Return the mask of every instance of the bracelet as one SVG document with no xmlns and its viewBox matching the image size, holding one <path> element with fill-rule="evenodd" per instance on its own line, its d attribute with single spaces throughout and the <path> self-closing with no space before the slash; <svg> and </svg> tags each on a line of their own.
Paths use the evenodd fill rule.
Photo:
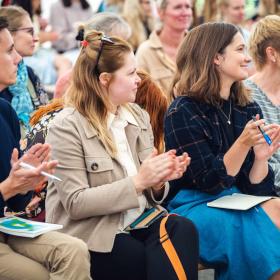
<svg viewBox="0 0 280 280">
<path fill-rule="evenodd" d="M 152 187 L 153 190 L 158 191 L 164 188 L 165 186 L 165 182 L 158 188 L 156 188 Z"/>
</svg>

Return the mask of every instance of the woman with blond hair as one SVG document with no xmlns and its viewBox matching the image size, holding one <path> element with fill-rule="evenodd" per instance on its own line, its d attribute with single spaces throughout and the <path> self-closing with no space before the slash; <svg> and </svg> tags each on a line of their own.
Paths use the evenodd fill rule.
<svg viewBox="0 0 280 280">
<path fill-rule="evenodd" d="M 279 15 L 280 10 L 279 1 L 277 0 L 260 0 L 259 3 L 259 7 L 258 9 L 259 13 L 258 13 L 260 17 L 264 17 L 268 15 L 277 14 Z"/>
<path fill-rule="evenodd" d="M 107 37 L 101 32 L 93 31 L 85 35 L 80 54 L 73 70 L 73 80 L 66 94 L 66 106 L 54 119 L 48 133 L 46 141 L 54 144 L 52 156 L 60 162 L 56 173 L 63 181 L 59 183 L 51 182 L 48 188 L 46 204 L 47 221 L 63 224 L 63 232 L 79 237 L 87 243 L 92 259 L 91 271 L 93 279 L 119 280 L 172 279 L 176 277 L 174 270 L 159 241 L 159 226 L 163 217 L 159 216 L 144 227 L 134 230 L 134 221 L 150 212 L 158 213 L 159 204 L 165 197 L 168 191 L 167 181 L 181 177 L 190 161 L 187 154 L 177 157 L 174 150 L 160 154 L 154 149 L 153 136 L 148 114 L 137 105 L 133 104 L 140 81 L 136 71 L 136 61 L 131 45 L 118 37 Z M 197 265 L 198 243 L 195 227 L 189 221 L 177 216 L 171 216 L 167 221 L 167 230 L 181 262 L 183 269 L 190 279 L 197 279 Z"/>
<path fill-rule="evenodd" d="M 240 195 L 246 194 L 258 196 L 275 196 L 274 173 L 267 160 L 280 148 L 280 126 L 274 123 L 267 125 L 264 120 L 261 109 L 252 99 L 250 93 L 241 82 L 248 77 L 247 67 L 250 61 L 240 29 L 229 23 L 205 23 L 191 30 L 186 36 L 178 52 L 177 63 L 179 77 L 176 82 L 176 98 L 169 107 L 165 121 L 165 143 L 167 149 L 176 149 L 179 155 L 187 151 L 193 160 L 182 178 L 170 182 L 169 210 L 192 220 L 198 229 L 200 241 L 200 256 L 201 262 L 215 269 L 216 279 L 223 280 L 273 280 L 279 279 L 280 271 L 280 198 L 271 199 L 247 210 L 234 210 L 241 202 Z M 228 196 L 236 198 L 235 205 L 226 204 L 220 208 L 211 207 L 207 204 L 219 198 L 227 198 Z M 259 128 L 260 127 L 267 133 L 266 140 Z"/>
<path fill-rule="evenodd" d="M 146 40 L 147 40 L 150 34 L 155 27 L 156 20 L 155 9 L 155 0 L 125 0 L 122 14 L 123 18 L 127 21 L 130 26 L 132 30 L 132 34 L 128 41 L 133 47 L 134 51 L 136 51 L 140 44 Z"/>
<path fill-rule="evenodd" d="M 280 28 L 280 17 L 276 15 L 270 15 L 260 20 L 256 25 L 251 35 L 249 45 L 249 51 L 256 67 L 256 73 L 247 80 L 246 81 L 246 85 L 252 90 L 254 99 L 258 103 L 262 110 L 265 119 L 267 123 L 280 123 L 280 113 L 279 109 L 280 103 L 280 87 L 279 83 L 280 67 L 280 36 L 279 32 Z M 280 153 L 278 150 L 270 159 L 269 161 L 275 173 L 275 187 L 276 185 L 278 195 L 280 195 Z"/>
<path fill-rule="evenodd" d="M 158 11 L 161 22 L 161 28 L 152 32 L 148 40 L 142 43 L 138 49 L 136 55 L 138 69 L 143 70 L 150 74 L 153 79 L 161 88 L 166 95 L 170 88 L 173 77 L 176 71 L 176 66 L 175 61 L 178 48 L 191 24 L 193 19 L 192 2 L 191 0 L 162 0 L 158 2 Z"/>
</svg>

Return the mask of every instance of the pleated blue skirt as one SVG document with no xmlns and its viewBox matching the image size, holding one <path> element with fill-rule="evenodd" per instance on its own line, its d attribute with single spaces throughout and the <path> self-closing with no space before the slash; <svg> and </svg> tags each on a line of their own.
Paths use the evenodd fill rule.
<svg viewBox="0 0 280 280">
<path fill-rule="evenodd" d="M 218 198 L 222 196 L 240 192 L 235 186 L 216 195 L 210 195 L 199 191 L 183 189 L 169 203 L 168 208 L 171 213 L 175 213 L 188 218 L 193 221 L 197 228 L 199 233 L 200 258 L 202 263 L 211 267 L 215 268 L 215 279 L 220 280 L 268 280 L 274 272 L 280 269 L 280 231 L 274 224 L 260 206 L 255 207 L 245 211 L 221 209 L 208 207 L 206 203 Z"/>
</svg>

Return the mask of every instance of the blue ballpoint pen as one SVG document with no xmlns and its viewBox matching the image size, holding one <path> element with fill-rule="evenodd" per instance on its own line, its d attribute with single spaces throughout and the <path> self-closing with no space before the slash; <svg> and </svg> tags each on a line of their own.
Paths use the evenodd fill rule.
<svg viewBox="0 0 280 280">
<path fill-rule="evenodd" d="M 264 138 L 268 145 L 271 145 L 272 144 L 272 140 L 270 138 L 260 126 L 257 126 L 260 131 L 262 134 Z M 252 117 L 254 121 L 257 121 L 256 117 L 254 116 Z"/>
</svg>

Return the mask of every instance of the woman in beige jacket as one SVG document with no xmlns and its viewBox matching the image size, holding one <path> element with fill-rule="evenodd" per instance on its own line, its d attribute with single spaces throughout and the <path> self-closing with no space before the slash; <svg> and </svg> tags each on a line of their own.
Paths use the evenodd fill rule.
<svg viewBox="0 0 280 280">
<path fill-rule="evenodd" d="M 56 172 L 63 182 L 53 182 L 49 185 L 46 204 L 47 214 L 47 221 L 60 223 L 64 225 L 63 231 L 84 240 L 87 244 L 92 258 L 92 267 L 91 272 L 94 279 L 118 280 L 131 279 L 175 279 L 174 270 L 159 242 L 159 225 L 161 217 L 146 228 L 130 231 L 126 228 L 146 211 L 162 201 L 168 192 L 168 181 L 181 177 L 191 160 L 186 153 L 176 157 L 176 151 L 172 150 L 160 155 L 153 148 L 153 137 L 148 115 L 138 106 L 133 104 L 140 79 L 136 72 L 136 61 L 130 45 L 117 37 L 106 37 L 100 32 L 94 31 L 86 35 L 80 55 L 74 68 L 72 84 L 66 96 L 66 108 L 56 116 L 47 136 L 47 142 L 53 144 L 53 157 L 60 161 Z M 197 279 L 198 238 L 193 223 L 180 217 L 171 216 L 167 223 L 167 229 L 189 279 Z"/>
<path fill-rule="evenodd" d="M 171 84 L 176 71 L 176 66 L 175 62 L 178 48 L 191 24 L 193 19 L 192 2 L 191 0 L 160 0 L 158 7 L 159 15 L 162 25 L 159 30 L 155 30 L 150 34 L 149 39 L 141 44 L 138 49 L 136 55 L 138 69 L 148 72 L 151 76 L 158 84 L 167 96 L 169 95 Z"/>
</svg>

